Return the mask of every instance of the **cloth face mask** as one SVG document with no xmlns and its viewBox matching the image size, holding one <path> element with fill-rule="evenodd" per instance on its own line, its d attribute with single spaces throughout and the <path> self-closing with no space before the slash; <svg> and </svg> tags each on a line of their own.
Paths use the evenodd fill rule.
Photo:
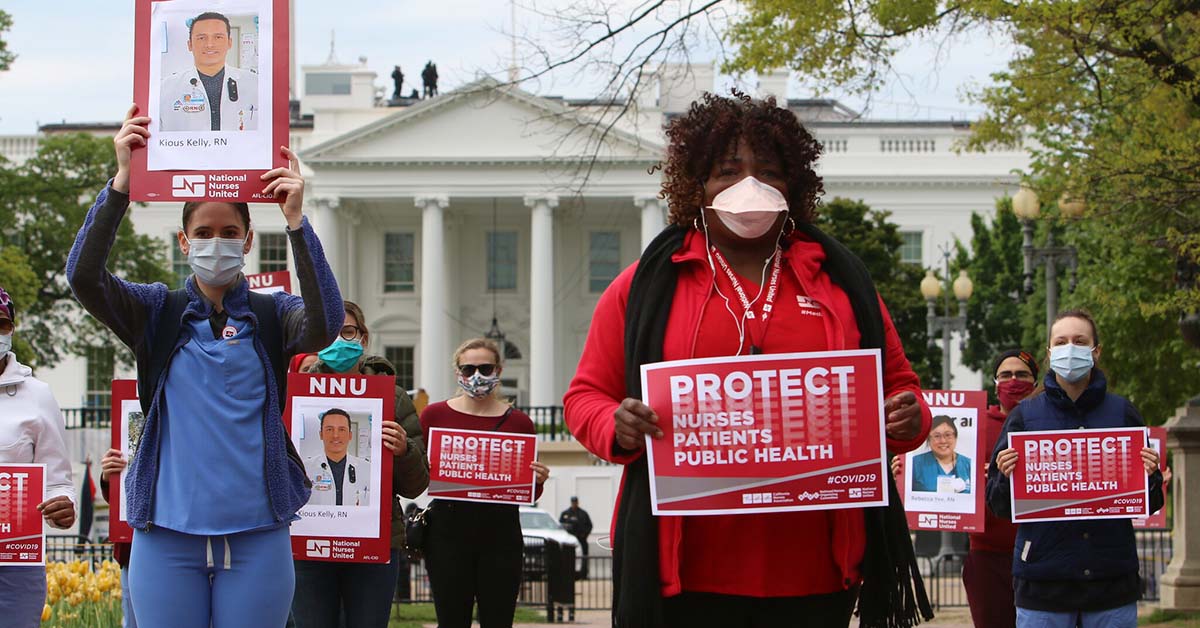
<svg viewBox="0 0 1200 628">
<path fill-rule="evenodd" d="M 500 380 L 499 373 L 489 376 L 485 376 L 478 372 L 468 377 L 463 377 L 460 373 L 457 377 L 458 386 L 471 397 L 475 399 L 481 399 L 491 394 L 498 385 Z"/>
</svg>

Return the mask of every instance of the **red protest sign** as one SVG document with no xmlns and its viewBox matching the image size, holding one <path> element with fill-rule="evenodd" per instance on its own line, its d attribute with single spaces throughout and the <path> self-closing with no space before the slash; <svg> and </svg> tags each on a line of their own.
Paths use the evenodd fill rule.
<svg viewBox="0 0 1200 628">
<path fill-rule="evenodd" d="M 659 415 L 663 439 L 647 438 L 653 511 L 657 515 L 694 515 L 832 509 L 884 505 L 888 504 L 880 355 L 878 349 L 806 353 L 772 354 L 685 360 L 643 365 L 641 370 L 644 401 Z"/>
<path fill-rule="evenodd" d="M 111 392 L 112 407 L 111 414 L 111 447 L 120 451 L 127 463 L 131 462 L 138 446 L 145 422 L 145 418 L 139 401 L 136 380 L 113 380 Z M 127 510 L 124 488 L 124 481 L 128 467 L 119 473 L 108 478 L 109 492 L 105 497 L 109 504 L 109 540 L 115 542 L 132 542 L 133 532 L 125 517 Z"/>
<path fill-rule="evenodd" d="M 266 294 L 271 294 L 277 292 L 283 292 L 290 293 L 291 283 L 290 271 L 276 271 L 274 272 L 251 274 L 246 276 L 250 291 Z"/>
<path fill-rule="evenodd" d="M 1146 442 L 1146 428 L 1115 428 L 1109 429 L 1039 431 L 1009 433 L 1009 446 L 1018 452 L 1017 462 L 1011 476 L 1012 519 L 1014 523 L 1078 519 L 1131 518 L 1147 516 L 1149 506 L 1147 477 L 1140 453 Z"/>
<path fill-rule="evenodd" d="M 535 475 L 531 465 L 537 458 L 537 436 L 529 434 L 438 428 L 431 428 L 429 434 L 430 483 L 427 494 L 432 498 L 465 501 L 489 502 L 533 505 L 535 496 Z"/>
<path fill-rule="evenodd" d="M 1168 465 L 1166 445 L 1167 439 L 1167 431 L 1165 427 L 1156 426 L 1147 428 L 1149 433 L 1148 446 L 1159 453 L 1159 470 L 1165 472 Z M 1168 501 L 1168 486 L 1165 482 L 1162 487 L 1165 506 L 1145 519 L 1138 518 L 1132 520 L 1133 527 L 1144 529 L 1168 529 L 1167 512 L 1165 505 Z"/>
<path fill-rule="evenodd" d="M 922 392 L 923 399 L 933 415 L 933 425 L 925 444 L 904 456 L 903 491 L 904 504 L 910 530 L 943 530 L 963 532 L 981 532 L 984 527 L 984 503 L 986 479 L 984 467 L 988 454 L 983 441 L 982 425 L 987 405 L 987 393 L 983 391 L 955 391 L 931 390 Z"/>
<path fill-rule="evenodd" d="M 289 144 L 289 0 L 242 0 L 228 10 L 213 6 L 212 0 L 137 0 L 135 5 L 134 98 L 140 116 L 150 116 L 148 144 L 132 151 L 130 198 L 135 201 L 172 201 L 274 202 L 275 198 L 262 195 L 267 183 L 260 176 L 273 168 L 289 166 L 278 148 Z M 196 16 L 217 10 L 223 17 L 196 21 Z"/>
<path fill-rule="evenodd" d="M 295 559 L 340 562 L 387 563 L 390 556 L 393 452 L 382 445 L 382 420 L 394 420 L 395 382 L 394 376 L 292 373 L 288 375 L 288 409 L 283 420 L 313 488 L 309 501 L 299 512 L 300 519 L 291 525 L 293 555 Z"/>
<path fill-rule="evenodd" d="M 44 546 L 43 517 L 36 507 L 45 500 L 45 464 L 0 464 L 0 566 L 15 565 L 45 565 Z"/>
</svg>

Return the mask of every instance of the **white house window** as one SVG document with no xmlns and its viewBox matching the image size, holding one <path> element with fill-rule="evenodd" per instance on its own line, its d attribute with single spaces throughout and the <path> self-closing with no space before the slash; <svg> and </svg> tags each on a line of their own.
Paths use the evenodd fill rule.
<svg viewBox="0 0 1200 628">
<path fill-rule="evenodd" d="M 620 233 L 611 231 L 594 231 L 589 234 L 589 290 L 594 293 L 603 292 L 620 272 Z"/>
<path fill-rule="evenodd" d="M 901 263 L 921 264 L 923 259 L 923 250 L 922 246 L 923 236 L 923 232 L 901 232 L 902 244 L 900 250 Z"/>
<path fill-rule="evenodd" d="M 414 288 L 414 242 L 415 238 L 413 233 L 386 233 L 385 238 L 384 275 L 384 292 L 412 292 Z"/>
<path fill-rule="evenodd" d="M 517 233 L 513 231 L 488 232 L 487 252 L 489 264 L 488 269 L 488 290 L 515 290 L 517 286 Z"/>
<path fill-rule="evenodd" d="M 310 95 L 347 95 L 351 93 L 352 75 L 348 73 L 308 73 L 305 78 L 305 94 Z"/>
<path fill-rule="evenodd" d="M 114 354 L 112 349 L 107 347 L 91 347 L 86 354 L 86 379 L 85 406 L 91 408 L 108 408 L 111 404 L 111 389 L 114 372 Z"/>
<path fill-rule="evenodd" d="M 386 346 L 384 350 L 384 357 L 396 368 L 396 384 L 407 390 L 412 390 L 414 386 L 414 348 L 410 346 Z"/>
<path fill-rule="evenodd" d="M 260 232 L 256 234 L 259 247 L 260 272 L 266 272 L 287 271 L 287 236 L 283 233 Z"/>
</svg>

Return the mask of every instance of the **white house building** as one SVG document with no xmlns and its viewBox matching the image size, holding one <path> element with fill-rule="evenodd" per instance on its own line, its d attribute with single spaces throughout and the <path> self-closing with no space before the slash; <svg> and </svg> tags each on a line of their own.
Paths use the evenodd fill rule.
<svg viewBox="0 0 1200 628">
<path fill-rule="evenodd" d="M 371 352 L 385 355 L 397 366 L 401 385 L 424 388 L 434 401 L 453 394 L 452 350 L 464 339 L 499 330 L 506 336 L 508 358 L 503 377 L 505 391 L 523 406 L 550 406 L 539 416 L 560 418 L 561 398 L 575 370 L 599 294 L 665 224 L 665 202 L 658 199 L 660 175 L 649 171 L 663 156 L 663 124 L 716 84 L 712 67 L 664 66 L 631 101 L 611 101 L 630 110 L 614 129 L 598 138 L 594 123 L 602 104 L 532 94 L 485 77 L 429 100 L 382 101 L 374 73 L 362 65 L 328 64 L 302 68 L 303 97 L 293 107 L 291 143 L 300 153 L 308 185 L 305 212 L 317 230 L 345 297 L 362 305 L 372 335 Z M 938 246 L 970 238 L 971 212 L 991 213 L 997 198 L 1016 191 L 1014 171 L 1028 165 L 1026 152 L 958 153 L 953 147 L 968 134 L 967 122 L 866 120 L 835 101 L 780 99 L 825 145 L 819 165 L 828 198 L 848 197 L 891 212 L 904 237 L 903 259 L 927 266 L 940 266 Z M 578 444 L 544 443 L 542 459 L 557 466 L 542 505 L 556 514 L 571 495 L 580 495 L 601 533 L 607 529 L 620 470 L 587 466 Z M 113 355 L 100 352 L 87 358 L 70 358 L 40 372 L 64 408 L 108 407 L 111 378 L 134 376 L 132 369 L 114 369 Z M 289 269 L 292 263 L 280 211 L 269 204 L 251 210 L 256 243 L 247 260 L 247 273 Z M 180 278 L 190 271 L 176 244 L 180 203 L 151 203 L 130 213 L 136 231 L 161 240 Z M 113 135 L 117 123 L 47 125 L 36 135 L 0 137 L 0 153 L 17 162 L 30 157 L 42 136 L 71 130 Z M 78 462 L 89 452 L 97 460 L 108 445 L 107 429 L 75 430 L 69 441 Z M 767 75 L 757 93 L 784 95 L 787 76 Z M 953 370 L 958 385 L 974 386 L 977 382 L 961 364 Z"/>
<path fill-rule="evenodd" d="M 648 172 L 663 154 L 662 124 L 715 84 L 711 67 L 663 66 L 646 92 L 635 95 L 628 116 L 599 142 L 594 135 L 595 104 L 533 94 L 485 77 L 428 100 L 389 102 L 378 99 L 374 73 L 364 66 L 330 64 L 302 68 L 304 94 L 293 117 L 292 143 L 299 148 L 307 176 L 306 213 L 317 229 L 345 297 L 363 306 L 375 351 L 396 362 L 404 386 L 425 388 L 434 401 L 454 391 L 450 354 L 461 340 L 487 333 L 495 321 L 511 346 L 503 384 L 522 406 L 557 406 L 573 375 L 598 295 L 664 225 L 665 202 L 658 199 L 660 175 Z M 786 100 L 787 105 L 826 146 L 819 164 L 828 197 L 849 197 L 890 212 L 904 235 L 903 258 L 928 266 L 940 264 L 937 246 L 970 237 L 970 213 L 991 211 L 997 198 L 1016 190 L 1014 171 L 1027 165 L 1025 152 L 959 153 L 952 149 L 968 132 L 967 122 L 870 121 L 830 100 Z M 62 406 L 103 405 L 113 366 L 108 356 L 69 360 L 39 374 L 52 384 Z M 283 218 L 274 206 L 255 207 L 256 247 L 248 258 L 247 273 L 289 268 Z M 189 271 L 174 242 L 181 212 L 178 203 L 154 203 L 133 213 L 135 230 L 161 239 L 181 276 Z M 0 148 L 25 156 L 36 136 L 0 138 Z M 766 76 L 759 92 L 781 94 L 786 83 L 777 76 Z M 50 125 L 42 133 L 72 130 L 74 125 Z M 116 126 L 101 126 L 87 129 L 110 133 Z"/>
</svg>

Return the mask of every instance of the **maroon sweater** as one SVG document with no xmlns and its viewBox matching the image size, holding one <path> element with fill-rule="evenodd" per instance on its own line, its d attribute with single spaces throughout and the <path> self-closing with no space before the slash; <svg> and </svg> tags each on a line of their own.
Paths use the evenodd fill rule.
<svg viewBox="0 0 1200 628">
<path fill-rule="evenodd" d="M 421 413 L 420 418 L 425 442 L 429 444 L 429 430 L 433 428 L 504 432 L 522 434 L 536 434 L 534 423 L 527 414 L 514 407 L 507 417 L 495 416 L 479 416 L 460 412 L 451 408 L 446 401 L 429 404 Z M 543 484 L 536 484 L 535 500 L 541 497 L 543 490 Z"/>
</svg>

